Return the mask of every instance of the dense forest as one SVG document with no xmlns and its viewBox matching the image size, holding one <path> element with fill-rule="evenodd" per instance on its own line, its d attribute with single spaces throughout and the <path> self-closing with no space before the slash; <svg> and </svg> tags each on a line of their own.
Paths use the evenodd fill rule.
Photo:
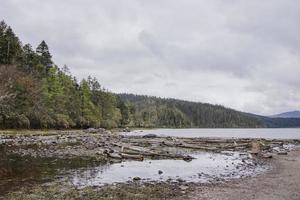
<svg viewBox="0 0 300 200">
<path fill-rule="evenodd" d="M 75 128 L 98 127 L 112 128 L 120 126 L 122 122 L 121 110 L 127 106 L 122 104 L 114 94 L 103 89 L 95 78 L 89 77 L 78 82 L 75 77 L 71 75 L 67 66 L 60 68 L 54 64 L 48 45 L 43 40 L 34 51 L 30 44 L 23 45 L 10 27 L 3 21 L 0 24 L 0 128 Z"/>
<path fill-rule="evenodd" d="M 123 94 L 115 94 L 103 88 L 96 78 L 88 77 L 79 82 L 71 73 L 67 66 L 58 67 L 53 60 L 47 43 L 43 40 L 35 49 L 29 44 L 23 45 L 12 29 L 3 20 L 0 24 L 0 128 L 56 128 L 60 129 L 73 128 L 103 127 L 105 128 L 128 127 L 174 127 L 178 128 L 189 127 L 279 127 L 283 124 L 287 126 L 300 126 L 300 120 L 295 120 L 291 123 L 287 119 L 283 122 L 279 119 L 272 119 L 248 114 L 236 111 L 222 106 L 184 101 L 172 99 L 165 99 L 153 97 Z"/>
<path fill-rule="evenodd" d="M 283 128 L 300 127 L 300 118 L 280 118 L 268 117 L 247 113 L 241 112 L 219 105 L 215 105 L 204 103 L 186 101 L 169 98 L 161 98 L 143 95 L 123 94 L 118 94 L 120 99 L 133 107 L 135 111 L 131 121 L 135 122 L 135 126 L 148 127 L 174 127 L 181 128 L 185 127 L 190 128 L 190 127 L 199 128 L 241 128 L 239 127 L 248 128 Z"/>
<path fill-rule="evenodd" d="M 226 128 L 230 127 L 234 128 L 239 127 L 264 127 L 265 125 L 261 119 L 245 113 L 239 112 L 223 106 L 204 103 L 193 102 L 174 99 L 168 99 L 148 96 L 128 94 L 118 94 L 122 101 L 133 104 L 135 109 L 136 126 L 149 127 L 176 127 L 180 128 L 185 127 L 198 127 L 202 128 L 207 127 L 213 128 L 220 127 Z"/>
</svg>

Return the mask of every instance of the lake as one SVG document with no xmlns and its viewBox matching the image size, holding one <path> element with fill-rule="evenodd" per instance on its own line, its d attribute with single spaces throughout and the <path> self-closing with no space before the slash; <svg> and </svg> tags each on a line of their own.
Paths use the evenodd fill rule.
<svg viewBox="0 0 300 200">
<path fill-rule="evenodd" d="M 250 129 L 244 128 L 246 129 L 240 128 L 233 129 L 225 128 L 200 128 L 196 129 L 159 129 L 139 130 L 135 130 L 129 133 L 123 133 L 129 135 L 140 135 L 140 136 L 148 134 L 155 134 L 159 136 L 185 137 L 193 138 L 194 137 L 211 137 L 234 138 L 255 138 L 278 139 L 300 139 L 300 128 L 264 128 Z"/>
</svg>

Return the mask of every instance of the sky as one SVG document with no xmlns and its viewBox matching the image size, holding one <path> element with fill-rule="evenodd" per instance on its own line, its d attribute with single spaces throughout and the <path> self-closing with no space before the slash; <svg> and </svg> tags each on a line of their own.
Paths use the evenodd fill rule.
<svg viewBox="0 0 300 200">
<path fill-rule="evenodd" d="M 29 43 L 36 47 L 43 39 L 47 42 L 56 64 L 61 67 L 65 64 L 69 67 L 73 75 L 80 79 L 90 75 L 97 78 L 102 86 L 114 92 L 121 92 L 177 98 L 187 100 L 219 104 L 239 110 L 264 115 L 269 115 L 282 112 L 300 109 L 300 1 L 296 0 L 160 0 L 55 0 L 48 1 L 33 0 L 0 0 L 0 18 L 10 25 L 23 43 Z"/>
</svg>

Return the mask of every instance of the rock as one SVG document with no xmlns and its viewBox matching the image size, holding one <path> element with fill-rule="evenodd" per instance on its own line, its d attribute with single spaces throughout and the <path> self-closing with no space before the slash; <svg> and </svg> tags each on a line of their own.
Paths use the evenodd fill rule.
<svg viewBox="0 0 300 200">
<path fill-rule="evenodd" d="M 178 187 L 182 190 L 186 190 L 190 187 L 182 185 Z"/>
<path fill-rule="evenodd" d="M 109 152 L 110 153 L 114 153 L 114 150 L 113 149 L 109 149 L 108 153 Z"/>
<path fill-rule="evenodd" d="M 263 154 L 262 157 L 265 158 L 272 158 L 274 156 L 270 153 L 265 153 L 267 154 Z"/>
<path fill-rule="evenodd" d="M 186 181 L 180 178 L 176 179 L 176 181 L 180 183 L 182 183 Z"/>
<path fill-rule="evenodd" d="M 123 132 L 131 132 L 131 130 L 127 127 L 123 129 Z"/>
<path fill-rule="evenodd" d="M 142 137 L 144 138 L 157 138 L 157 135 L 155 134 L 147 134 Z"/>
<path fill-rule="evenodd" d="M 101 128 L 96 129 L 98 130 L 98 133 L 104 134 L 105 133 L 109 133 L 109 131 L 105 130 L 107 129 Z"/>
<path fill-rule="evenodd" d="M 103 128 L 97 128 L 99 129 L 93 128 L 87 128 L 89 129 L 85 129 L 84 132 L 87 133 L 98 133 L 103 134 L 108 132 Z"/>
<path fill-rule="evenodd" d="M 133 181 L 140 181 L 142 179 L 139 177 L 135 177 L 134 176 Z"/>
<path fill-rule="evenodd" d="M 89 128 L 85 130 L 84 131 L 84 132 L 89 133 L 97 133 L 98 131 L 98 129 L 93 128 Z"/>
<path fill-rule="evenodd" d="M 289 153 L 285 151 L 281 151 L 276 154 L 278 155 L 287 155 Z"/>
<path fill-rule="evenodd" d="M 182 159 L 187 162 L 188 162 L 192 161 L 193 157 L 192 157 L 188 155 L 189 156 L 186 156 Z"/>
<path fill-rule="evenodd" d="M 162 170 L 158 170 L 158 174 L 161 174 L 159 175 L 163 174 L 163 171 Z"/>
</svg>

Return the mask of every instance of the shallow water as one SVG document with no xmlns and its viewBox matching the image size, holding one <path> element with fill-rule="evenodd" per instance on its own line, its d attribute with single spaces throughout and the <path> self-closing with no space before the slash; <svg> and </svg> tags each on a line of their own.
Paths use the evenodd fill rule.
<svg viewBox="0 0 300 200">
<path fill-rule="evenodd" d="M 64 178 L 68 172 L 76 169 L 83 168 L 89 168 L 99 166 L 101 163 L 95 161 L 88 158 L 65 159 L 45 158 L 35 158 L 28 156 L 23 156 L 12 154 L 8 154 L 2 149 L 0 149 L 0 197 L 6 193 L 17 189 L 21 186 L 36 184 L 41 184 L 46 182 L 50 182 L 57 179 Z"/>
<path fill-rule="evenodd" d="M 223 180 L 255 175 L 268 169 L 268 165 L 256 165 L 254 160 L 249 154 L 233 152 L 214 153 L 202 152 L 185 152 L 197 158 L 189 162 L 181 160 L 155 160 L 133 161 L 126 161 L 119 163 L 100 163 L 90 159 L 80 158 L 67 160 L 63 159 L 22 157 L 17 155 L 7 155 L 2 150 L 0 164 L 0 196 L 10 191 L 15 190 L 22 186 L 34 184 L 40 184 L 53 181 L 66 181 L 73 185 L 81 187 L 90 186 L 97 186 L 114 183 L 122 183 L 130 181 L 135 177 L 139 177 L 144 181 L 168 181 L 166 180 L 178 181 L 197 182 L 203 183 L 215 180 Z M 162 174 L 157 173 L 161 170 Z"/>
<path fill-rule="evenodd" d="M 171 180 L 176 181 L 178 178 L 180 181 L 193 182 L 198 182 L 203 183 L 215 180 L 224 180 L 232 178 L 239 178 L 245 176 L 251 176 L 262 172 L 266 170 L 268 166 L 255 165 L 255 162 L 251 159 L 251 155 L 228 152 L 224 152 L 224 154 L 219 154 L 203 152 L 192 155 L 195 159 L 189 162 L 181 160 L 146 160 L 141 162 L 139 161 L 127 161 L 120 163 L 111 164 L 88 169 L 77 170 L 70 174 L 69 181 L 73 184 L 79 186 L 97 186 L 105 184 L 120 183 L 130 181 L 135 177 L 139 177 L 144 181 L 164 181 Z M 163 173 L 159 174 L 159 170 Z"/>
<path fill-rule="evenodd" d="M 141 130 L 143 131 L 137 130 L 133 131 L 129 133 L 123 133 L 129 135 L 134 135 L 132 136 L 138 135 L 155 134 L 161 136 L 184 137 L 191 137 L 189 138 L 198 137 L 211 137 L 234 138 L 255 138 L 278 139 L 300 139 L 300 128 L 268 128 L 246 129 L 242 128 L 230 129 L 204 129 L 206 128 L 200 129 L 159 129 Z"/>
</svg>

